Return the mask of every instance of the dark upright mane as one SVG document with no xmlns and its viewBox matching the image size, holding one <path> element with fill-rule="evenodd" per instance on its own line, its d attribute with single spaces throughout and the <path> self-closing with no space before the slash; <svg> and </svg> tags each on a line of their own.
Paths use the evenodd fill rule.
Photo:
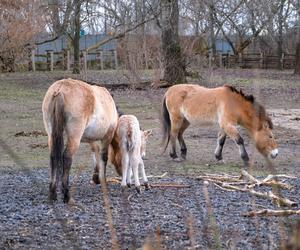
<svg viewBox="0 0 300 250">
<path fill-rule="evenodd" d="M 229 85 L 225 85 L 223 86 L 228 88 L 233 92 L 239 94 L 243 97 L 246 99 L 244 100 L 251 101 L 249 102 L 254 103 L 255 101 L 255 99 L 253 95 L 249 95 L 243 94 L 245 93 L 241 90 L 243 89 L 238 90 L 233 86 Z"/>
<path fill-rule="evenodd" d="M 237 90 L 234 86 L 228 85 L 224 85 L 224 87 L 226 87 L 230 89 L 231 91 L 240 95 L 246 100 L 250 102 L 254 105 L 255 109 L 260 121 L 265 121 L 267 122 L 270 129 L 273 129 L 273 124 L 271 120 L 271 119 L 266 112 L 265 108 L 260 104 L 256 101 L 253 95 L 247 95 L 240 89 L 241 90 Z"/>
</svg>

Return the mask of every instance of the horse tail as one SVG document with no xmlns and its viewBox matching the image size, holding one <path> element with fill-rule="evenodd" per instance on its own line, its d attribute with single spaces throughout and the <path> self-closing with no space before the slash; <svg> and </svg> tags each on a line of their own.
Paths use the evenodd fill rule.
<svg viewBox="0 0 300 250">
<path fill-rule="evenodd" d="M 133 151 L 134 145 L 133 138 L 133 134 L 131 129 L 130 128 L 127 132 L 126 143 L 126 148 L 128 152 L 129 152 Z"/>
<path fill-rule="evenodd" d="M 51 153 L 51 167 L 52 169 L 56 168 L 56 170 L 57 178 L 62 175 L 63 161 L 63 151 L 64 143 L 63 134 L 66 122 L 64 108 L 64 100 L 62 94 L 53 95 L 52 121 L 52 129 L 51 138 L 52 142 Z"/>
<path fill-rule="evenodd" d="M 162 141 L 161 145 L 165 144 L 164 148 L 163 153 L 165 152 L 168 146 L 170 138 L 171 123 L 170 116 L 169 112 L 166 105 L 166 97 L 164 97 L 162 107 L 161 124 L 162 122 L 162 132 L 163 134 Z"/>
</svg>

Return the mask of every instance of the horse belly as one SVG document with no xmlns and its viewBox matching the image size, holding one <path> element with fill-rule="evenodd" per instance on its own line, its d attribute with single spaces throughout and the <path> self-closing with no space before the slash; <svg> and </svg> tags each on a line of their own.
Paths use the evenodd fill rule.
<svg viewBox="0 0 300 250">
<path fill-rule="evenodd" d="M 84 132 L 81 140 L 84 141 L 91 141 L 100 140 L 104 138 L 109 128 L 109 126 L 110 125 L 106 124 L 104 117 L 93 117 L 89 122 Z"/>
<path fill-rule="evenodd" d="M 181 110 L 181 111 L 183 115 L 188 121 L 191 125 L 206 126 L 210 126 L 214 125 L 217 121 L 217 115 L 214 113 L 216 112 L 204 112 L 206 111 L 198 112 L 200 111 L 192 113 L 184 109 Z"/>
</svg>

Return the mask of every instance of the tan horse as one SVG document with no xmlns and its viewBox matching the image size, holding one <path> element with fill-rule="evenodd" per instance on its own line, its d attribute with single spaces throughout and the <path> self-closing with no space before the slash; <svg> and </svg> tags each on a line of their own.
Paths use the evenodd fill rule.
<svg viewBox="0 0 300 250">
<path fill-rule="evenodd" d="M 172 147 L 169 155 L 176 160 L 182 160 L 177 157 L 176 148 L 176 139 L 177 137 L 181 148 L 181 157 L 185 160 L 187 151 L 186 145 L 182 135 L 190 124 L 197 125 L 206 125 L 218 123 L 220 128 L 217 147 L 215 151 L 215 156 L 217 160 L 222 160 L 222 151 L 227 135 L 236 142 L 245 165 L 248 166 L 249 158 L 244 146 L 244 142 L 237 129 L 237 124 L 245 127 L 253 140 L 256 147 L 263 156 L 268 157 L 275 158 L 278 154 L 277 144 L 272 133 L 273 125 L 265 110 L 260 104 L 256 102 L 253 96 L 244 95 L 244 93 L 231 86 L 225 85 L 224 86 L 210 89 L 198 85 L 186 84 L 171 86 L 164 95 L 162 111 L 162 121 L 163 125 L 164 141 L 167 140 L 165 150 L 170 140 Z"/>
<path fill-rule="evenodd" d="M 93 152 L 94 164 L 94 172 L 93 179 L 96 184 L 105 181 L 105 176 L 109 145 L 113 137 L 117 124 L 118 116 L 115 104 L 113 98 L 106 89 L 98 86 L 92 86 L 81 81 L 70 79 L 65 79 L 53 83 L 49 88 L 44 98 L 42 109 L 44 125 L 48 136 L 48 143 L 50 152 L 51 179 L 49 200 L 55 200 L 57 195 L 56 190 L 58 179 L 60 178 L 61 168 L 63 171 L 62 184 L 62 188 L 64 196 L 64 202 L 69 202 L 71 197 L 69 190 L 69 171 L 72 163 L 72 159 L 79 147 L 81 141 L 89 143 Z M 67 139 L 66 146 L 64 150 L 64 144 L 63 135 L 65 131 Z M 101 141 L 101 151 L 97 142 L 95 141 Z M 99 167 L 100 169 L 100 178 L 99 175 Z"/>
<path fill-rule="evenodd" d="M 140 167 L 145 187 L 149 190 L 148 180 L 145 172 L 143 160 L 146 154 L 146 143 L 149 136 L 152 132 L 151 130 L 144 131 L 140 130 L 140 126 L 138 121 L 136 117 L 132 115 L 122 115 L 119 119 L 117 128 L 109 150 L 109 163 L 114 165 L 119 175 L 122 176 L 122 181 L 121 185 L 123 188 L 131 186 L 131 172 L 133 172 L 135 184 L 135 187 L 138 193 L 140 193 L 140 185 L 138 172 L 138 168 Z"/>
</svg>

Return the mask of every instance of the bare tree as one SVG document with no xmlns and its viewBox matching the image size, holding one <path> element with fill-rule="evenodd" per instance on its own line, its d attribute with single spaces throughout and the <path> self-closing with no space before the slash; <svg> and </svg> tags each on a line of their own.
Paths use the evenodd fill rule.
<svg viewBox="0 0 300 250">
<path fill-rule="evenodd" d="M 79 74 L 80 72 L 80 36 L 81 24 L 80 20 L 81 14 L 81 8 L 82 0 L 74 0 L 74 35 L 72 38 L 73 45 L 74 51 L 74 60 L 73 73 L 75 74 Z"/>
<path fill-rule="evenodd" d="M 44 28 L 45 24 L 43 19 L 41 15 L 39 15 L 39 9 L 40 5 L 37 1 L 27 0 L 21 1 L 13 0 L 9 1 L 0 1 L 0 44 L 1 42 L 0 51 L 0 71 L 16 71 L 16 61 L 18 61 L 20 65 L 23 60 L 28 57 L 28 49 L 33 43 L 35 36 Z"/>
<path fill-rule="evenodd" d="M 162 50 L 164 62 L 164 80 L 171 84 L 181 83 L 185 81 L 185 65 L 184 60 L 182 56 L 181 49 L 179 41 L 178 29 L 179 13 L 178 4 L 178 0 L 161 0 L 161 19 L 162 41 Z"/>
<path fill-rule="evenodd" d="M 295 54 L 296 60 L 294 74 L 299 75 L 300 75 L 300 0 L 297 0 L 295 4 L 295 6 L 297 10 L 297 20 L 296 24 L 297 32 L 297 37 L 296 54 L 296 56 Z"/>
</svg>

